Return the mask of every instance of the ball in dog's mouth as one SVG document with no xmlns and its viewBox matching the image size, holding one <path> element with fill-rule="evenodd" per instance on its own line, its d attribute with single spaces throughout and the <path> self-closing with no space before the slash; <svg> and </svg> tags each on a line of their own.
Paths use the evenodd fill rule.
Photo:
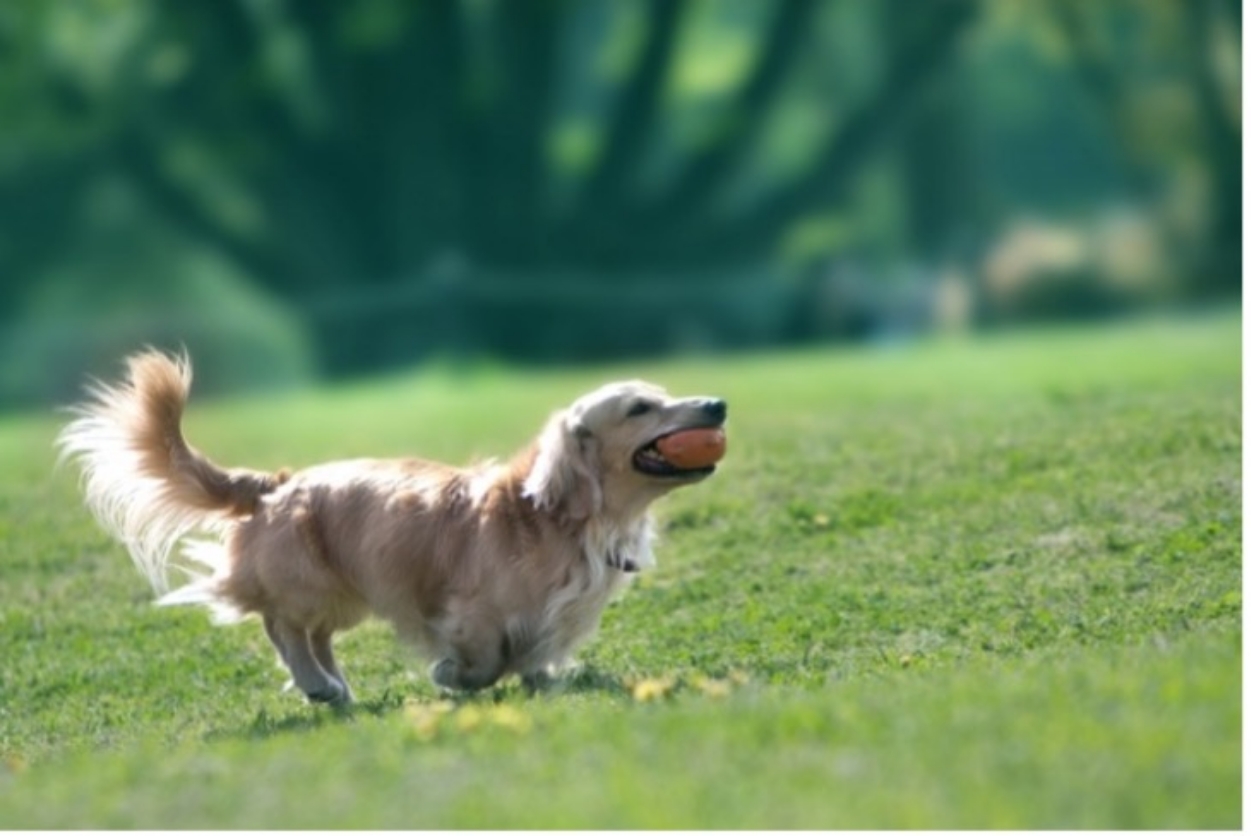
<svg viewBox="0 0 1251 836">
<path fill-rule="evenodd" d="M 645 474 L 662 477 L 680 477 L 705 476 L 714 472 L 716 463 L 722 459 L 726 451 L 726 437 L 723 427 L 700 427 L 676 431 L 659 437 L 638 450 L 634 457 L 635 468 Z"/>
</svg>

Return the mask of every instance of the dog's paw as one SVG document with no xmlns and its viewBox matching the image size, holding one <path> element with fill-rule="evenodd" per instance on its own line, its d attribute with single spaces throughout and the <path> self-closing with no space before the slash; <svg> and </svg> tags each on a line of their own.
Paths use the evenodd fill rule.
<svg viewBox="0 0 1251 836">
<path fill-rule="evenodd" d="M 441 688 L 454 691 L 465 690 L 460 683 L 460 666 L 454 659 L 444 658 L 433 664 L 428 671 L 433 683 Z"/>
<path fill-rule="evenodd" d="M 553 690 L 560 682 L 559 678 L 552 672 L 548 670 L 539 670 L 525 673 L 521 677 L 523 687 L 532 694 Z"/>
<path fill-rule="evenodd" d="M 350 695 L 340 690 L 324 690 L 315 692 L 307 693 L 306 696 L 311 703 L 328 705 L 334 707 L 344 706 L 349 705 L 352 701 Z"/>
<path fill-rule="evenodd" d="M 337 682 L 331 682 L 317 690 L 305 692 L 306 698 L 312 703 L 334 706 L 343 706 L 352 703 L 351 691 Z"/>
<path fill-rule="evenodd" d="M 481 667 L 475 668 L 455 659 L 445 658 L 435 663 L 430 670 L 431 679 L 439 687 L 454 691 L 475 691 L 490 687 L 498 680 L 500 673 L 498 667 L 487 669 Z"/>
<path fill-rule="evenodd" d="M 296 690 L 303 694 L 310 703 L 337 705 L 346 705 L 354 702 L 354 695 L 346 683 L 338 680 L 330 682 L 324 687 L 314 691 L 306 692 L 299 689 L 294 679 L 288 679 L 281 688 L 281 692 L 285 694 Z"/>
</svg>

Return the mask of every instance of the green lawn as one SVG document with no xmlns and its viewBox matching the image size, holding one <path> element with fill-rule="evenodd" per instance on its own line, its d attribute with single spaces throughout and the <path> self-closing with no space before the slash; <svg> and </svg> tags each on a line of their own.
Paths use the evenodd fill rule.
<svg viewBox="0 0 1251 836">
<path fill-rule="evenodd" d="M 634 828 L 1238 828 L 1241 824 L 1241 334 L 1237 314 L 1020 333 L 874 350 L 816 350 L 554 372 L 433 372 L 269 399 L 194 403 L 186 433 L 221 463 L 276 467 L 357 455 L 418 454 L 452 461 L 507 453 L 529 439 L 552 409 L 606 379 L 642 375 L 683 394 L 719 394 L 731 401 L 730 454 L 716 478 L 661 501 L 660 565 L 608 611 L 580 672 L 555 691 L 532 698 L 513 682 L 468 699 L 446 701 L 381 625 L 369 625 L 342 639 L 340 656 L 360 702 L 347 713 L 308 705 L 278 690 L 284 679 L 257 624 L 215 629 L 202 611 L 159 610 L 121 548 L 106 539 L 80 505 L 72 472 L 52 473 L 53 420 L 0 422 L 0 555 L 0 826 L 24 828 Z"/>
</svg>

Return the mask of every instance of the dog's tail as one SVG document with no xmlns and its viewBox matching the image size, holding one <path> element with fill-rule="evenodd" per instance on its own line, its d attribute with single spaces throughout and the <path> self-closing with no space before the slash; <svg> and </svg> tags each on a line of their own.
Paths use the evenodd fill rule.
<svg viewBox="0 0 1251 836">
<path fill-rule="evenodd" d="M 247 470 L 221 468 L 186 443 L 181 430 L 181 421 L 193 376 L 188 358 L 150 350 L 127 357 L 127 379 L 115 386 L 97 382 L 89 388 L 89 399 L 72 410 L 77 416 L 56 438 L 62 460 L 75 459 L 82 467 L 86 502 L 101 524 L 126 545 L 134 561 L 158 593 L 167 592 L 166 570 L 172 546 L 191 530 L 216 528 L 230 519 L 251 514 L 260 498 L 280 485 L 282 476 Z"/>
</svg>

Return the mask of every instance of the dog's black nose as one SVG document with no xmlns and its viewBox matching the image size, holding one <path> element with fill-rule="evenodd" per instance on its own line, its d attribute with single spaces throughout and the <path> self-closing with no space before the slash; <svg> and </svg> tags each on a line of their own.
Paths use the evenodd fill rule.
<svg viewBox="0 0 1251 836">
<path fill-rule="evenodd" d="M 709 399 L 704 401 L 701 407 L 702 411 L 715 421 L 720 422 L 725 420 L 727 413 L 727 405 L 725 401 L 720 399 Z"/>
</svg>

